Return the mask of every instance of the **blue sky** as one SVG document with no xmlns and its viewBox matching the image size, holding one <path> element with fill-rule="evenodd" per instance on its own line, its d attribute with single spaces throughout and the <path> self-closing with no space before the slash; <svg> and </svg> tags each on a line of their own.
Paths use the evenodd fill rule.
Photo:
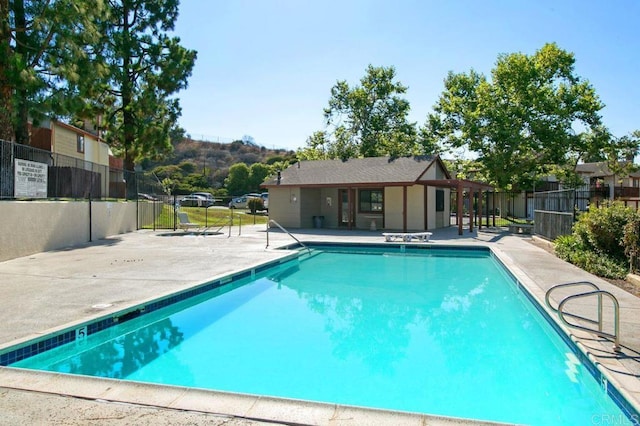
<svg viewBox="0 0 640 426">
<path fill-rule="evenodd" d="M 257 144 L 270 148 L 296 149 L 305 146 L 305 141 L 314 131 L 324 129 L 323 110 L 328 104 L 331 89 L 337 80 L 345 80 L 351 85 L 358 84 L 368 66 L 395 66 L 397 80 L 409 88 L 405 96 L 411 105 L 410 120 L 422 124 L 443 90 L 443 80 L 449 71 L 466 72 L 472 68 L 489 76 L 499 54 L 517 52 L 532 54 L 548 42 L 555 42 L 563 49 L 575 53 L 577 74 L 591 83 L 606 106 L 601 112 L 605 123 L 615 136 L 624 136 L 640 127 L 640 0 L 620 0 L 608 2 L 592 0 L 474 0 L 463 1 L 395 0 L 321 0 L 182 0 L 175 32 L 184 46 L 198 51 L 198 58 L 188 88 L 178 94 L 183 109 L 180 124 L 195 139 L 252 137 Z"/>
</svg>

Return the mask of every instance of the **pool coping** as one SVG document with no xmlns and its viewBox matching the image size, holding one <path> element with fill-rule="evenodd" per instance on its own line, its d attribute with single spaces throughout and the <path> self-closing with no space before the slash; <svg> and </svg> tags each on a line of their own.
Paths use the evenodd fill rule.
<svg viewBox="0 0 640 426">
<path fill-rule="evenodd" d="M 396 425 L 504 425 L 505 423 L 401 411 L 256 395 L 202 389 L 60 373 L 6 366 L 0 366 L 0 387 L 79 398 L 195 412 L 207 413 L 225 417 L 257 421 L 282 422 L 286 424 L 340 424 L 344 421 L 357 424 Z M 125 316 L 142 310 L 143 315 L 154 311 L 150 309 L 142 309 L 155 304 L 164 305 L 163 301 L 173 298 L 177 294 L 184 295 L 178 301 L 190 298 L 236 279 L 252 276 L 272 266 L 287 263 L 303 255 L 297 250 L 289 250 L 292 245 L 283 245 L 277 249 L 282 251 L 282 256 L 271 261 L 240 269 L 233 273 L 216 276 L 204 283 L 197 284 L 190 288 L 157 296 L 128 307 L 103 314 L 93 319 L 73 322 L 38 333 L 46 336 L 50 334 L 64 335 L 92 324 L 105 322 L 113 323 L 112 319 Z M 29 336 L 0 346 L 0 352 L 12 351 L 27 344 L 36 344 L 43 337 Z M 460 250 L 460 246 L 443 245 L 436 248 L 448 248 Z M 337 243 L 326 243 L 326 245 L 350 245 Z M 100 326 L 94 332 L 102 330 Z M 376 243 L 370 245 L 384 246 Z"/>
<path fill-rule="evenodd" d="M 557 314 L 550 309 L 545 302 L 546 291 L 542 289 L 507 255 L 498 248 L 494 247 L 489 247 L 492 252 L 529 298 L 533 301 L 536 308 L 543 313 L 545 317 L 559 333 L 564 340 L 578 350 L 581 355 L 581 361 L 588 361 L 587 367 L 593 375 L 598 374 L 596 378 L 607 393 L 620 405 L 629 405 L 623 409 L 636 420 L 640 409 L 640 383 L 637 379 L 632 381 L 628 380 L 628 375 L 634 374 L 615 358 L 604 358 L 597 353 L 612 353 L 612 343 L 606 339 L 594 340 L 593 335 L 583 331 L 571 328 L 561 322 Z M 591 347 L 584 344 L 587 339 Z M 613 389 L 609 387 L 608 383 L 613 384 Z M 628 413 L 633 409 L 636 413 Z"/>
<path fill-rule="evenodd" d="M 10 388 L 92 399 L 131 403 L 145 406 L 164 407 L 171 409 L 200 411 L 245 419 L 308 423 L 313 418 L 313 424 L 324 424 L 342 419 L 376 419 L 375 424 L 420 424 L 427 421 L 431 424 L 500 424 L 491 422 L 371 409 L 267 397 L 262 397 L 211 391 L 134 383 L 119 380 L 65 375 L 57 373 L 39 372 L 0 367 L 0 386 Z M 499 248 L 482 243 L 466 243 L 462 244 L 442 244 L 450 247 L 473 246 L 487 248 L 503 263 L 525 289 L 537 299 L 538 305 L 544 309 L 544 291 Z M 638 408 L 638 403 L 633 392 L 640 392 L 633 388 L 629 394 L 624 378 L 611 377 L 611 371 L 601 369 L 601 360 L 580 343 L 580 334 L 570 330 L 567 334 L 595 365 L 609 381 L 615 384 L 628 401 Z M 77 321 L 39 334 L 71 328 L 88 321 Z M 164 295 L 125 308 L 130 310 L 149 302 L 177 292 L 171 291 Z M 3 350 L 30 340 L 32 336 L 3 345 Z M 291 257 L 291 253 L 283 252 L 282 256 L 273 262 L 282 262 Z M 223 274 L 212 279 L 224 280 L 229 274 Z M 236 274 L 252 268 L 241 268 Z M 637 379 L 632 382 L 633 387 L 638 384 Z M 563 324 L 559 324 L 560 329 L 566 329 Z M 122 312 L 121 308 L 113 312 Z M 256 267 L 265 263 L 261 261 Z M 583 333 L 588 338 L 593 337 Z M 202 283 L 191 288 L 199 287 Z"/>
</svg>

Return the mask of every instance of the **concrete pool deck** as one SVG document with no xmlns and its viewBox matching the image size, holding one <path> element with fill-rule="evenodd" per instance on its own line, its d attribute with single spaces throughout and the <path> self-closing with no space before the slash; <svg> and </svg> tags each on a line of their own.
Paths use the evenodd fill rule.
<svg viewBox="0 0 640 426">
<path fill-rule="evenodd" d="M 0 263 L 0 322 L 0 348 L 97 318 L 163 295 L 173 293 L 230 273 L 282 257 L 287 253 L 272 249 L 293 242 L 290 236 L 278 231 L 269 232 L 270 247 L 266 249 L 265 226 L 243 226 L 240 236 L 236 228 L 233 233 L 201 236 L 187 235 L 182 232 L 142 231 L 115 236 L 79 247 L 36 254 Z M 229 425 L 279 424 L 357 425 L 366 424 L 463 424 L 461 420 L 306 402 L 294 402 L 270 398 L 227 394 L 175 387 L 163 387 L 84 377 L 69 377 L 58 374 L 0 368 L 0 406 L 3 424 L 222 424 Z M 530 243 L 528 237 L 497 230 L 467 231 L 460 237 L 453 227 L 434 231 L 429 244 L 483 244 L 491 247 L 500 259 L 538 300 L 543 300 L 546 289 L 560 283 L 587 280 L 614 294 L 620 302 L 622 354 L 615 354 L 610 343 L 584 332 L 568 330 L 570 334 L 608 377 L 637 408 L 640 397 L 640 299 L 555 257 Z M 291 230 L 301 241 L 322 241 L 384 243 L 381 231 Z M 583 315 L 593 316 L 593 307 L 581 302 L 575 309 L 584 309 Z"/>
</svg>

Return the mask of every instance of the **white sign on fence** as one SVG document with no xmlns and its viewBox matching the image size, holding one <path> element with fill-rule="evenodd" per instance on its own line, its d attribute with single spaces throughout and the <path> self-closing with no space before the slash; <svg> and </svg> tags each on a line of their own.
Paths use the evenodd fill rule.
<svg viewBox="0 0 640 426">
<path fill-rule="evenodd" d="M 15 172 L 14 187 L 14 198 L 47 198 L 47 188 L 48 166 L 47 164 L 20 159 L 15 159 L 14 168 Z"/>
</svg>

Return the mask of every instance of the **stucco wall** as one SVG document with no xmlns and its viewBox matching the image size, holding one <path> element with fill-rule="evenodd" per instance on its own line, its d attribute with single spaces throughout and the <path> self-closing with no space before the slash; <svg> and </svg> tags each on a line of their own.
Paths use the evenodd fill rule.
<svg viewBox="0 0 640 426">
<path fill-rule="evenodd" d="M 0 226 L 0 261 L 3 261 L 36 253 L 70 247 L 89 242 L 90 236 L 93 241 L 121 233 L 136 230 L 136 203 L 91 202 L 91 219 L 89 213 L 89 202 L 61 202 L 49 201 L 37 202 L 3 201 L 0 205 L 0 216 L 3 220 Z M 91 223 L 91 234 L 89 227 Z"/>
<path fill-rule="evenodd" d="M 273 219 L 286 228 L 301 228 L 300 220 L 301 218 L 300 211 L 300 188 L 295 188 L 286 187 L 282 188 L 269 188 L 269 218 Z"/>
<path fill-rule="evenodd" d="M 422 231 L 425 227 L 425 213 L 424 186 L 420 185 L 416 185 L 407 188 L 407 231 Z M 431 209 L 435 213 L 435 208 Z M 435 196 L 434 201 L 435 203 Z"/>
<path fill-rule="evenodd" d="M 320 195 L 320 207 L 321 215 L 324 216 L 324 228 L 337 228 L 339 225 L 339 219 L 338 215 L 340 202 L 338 189 L 334 188 L 322 188 Z"/>
<path fill-rule="evenodd" d="M 438 220 L 438 216 L 442 216 L 441 212 L 436 212 L 435 206 L 436 200 L 436 187 L 426 187 L 428 211 L 427 212 L 427 229 L 432 229 L 443 226 Z"/>
<path fill-rule="evenodd" d="M 386 187 L 384 194 L 385 227 L 386 229 L 395 230 L 403 230 L 403 187 Z"/>
<path fill-rule="evenodd" d="M 314 227 L 313 216 L 324 216 L 324 228 L 337 228 L 340 224 L 338 215 L 341 201 L 338 188 L 301 188 L 284 187 L 284 188 L 269 188 L 269 216 L 286 228 L 310 228 Z M 384 214 L 362 213 L 358 209 L 359 189 L 355 199 L 355 229 L 370 229 L 372 220 L 375 216 L 377 229 L 404 230 L 403 215 L 403 187 L 386 187 L 384 191 Z M 425 231 L 425 191 L 423 185 L 414 185 L 407 188 L 407 231 Z M 450 189 L 444 189 L 445 212 L 436 212 L 435 199 L 435 187 L 427 187 L 428 198 L 427 229 L 432 229 L 449 226 L 448 217 L 450 210 Z"/>
<path fill-rule="evenodd" d="M 318 188 L 302 188 L 300 191 L 300 196 L 297 203 L 300 204 L 300 228 L 313 228 L 313 216 L 318 216 L 321 212 L 321 207 L 320 198 L 321 190 Z"/>
<path fill-rule="evenodd" d="M 92 239 L 100 239 L 112 235 L 116 235 L 137 230 L 136 209 L 136 202 L 92 202 L 92 218 L 91 222 L 92 226 Z"/>
</svg>

